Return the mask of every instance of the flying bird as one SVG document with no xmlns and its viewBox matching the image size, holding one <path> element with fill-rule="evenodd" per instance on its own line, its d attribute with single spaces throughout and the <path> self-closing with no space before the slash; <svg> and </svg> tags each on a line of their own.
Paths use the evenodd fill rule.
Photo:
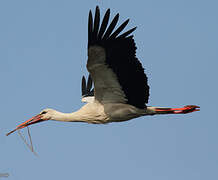
<svg viewBox="0 0 218 180">
<path fill-rule="evenodd" d="M 86 84 L 85 76 L 82 79 L 82 101 L 87 103 L 82 108 L 75 112 L 69 113 L 63 113 L 53 109 L 45 109 L 35 116 L 21 124 L 15 129 L 7 134 L 8 135 L 17 130 L 42 121 L 53 120 L 67 122 L 83 122 L 97 124 L 103 124 L 113 122 L 118 122 L 125 121 L 142 116 L 150 115 L 173 114 L 183 114 L 201 110 L 200 107 L 195 105 L 189 105 L 179 108 L 152 107 L 147 105 L 149 97 L 149 89 L 147 77 L 142 66 L 142 65 L 136 56 L 136 45 L 132 34 L 136 27 L 123 32 L 129 21 L 128 19 L 116 28 L 119 17 L 118 13 L 109 24 L 110 14 L 110 9 L 107 10 L 101 22 L 100 21 L 100 11 L 97 5 L 95 12 L 94 19 L 90 9 L 88 20 L 88 52 L 87 69 L 90 75 Z M 94 88 L 92 90 L 92 83 L 94 84 Z"/>
</svg>

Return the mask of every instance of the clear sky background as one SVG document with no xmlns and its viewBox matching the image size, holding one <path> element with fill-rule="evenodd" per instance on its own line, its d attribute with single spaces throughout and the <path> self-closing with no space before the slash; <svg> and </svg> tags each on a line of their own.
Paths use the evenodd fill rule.
<svg viewBox="0 0 218 180">
<path fill-rule="evenodd" d="M 73 1 L 69 0 L 0 0 L 0 7 L 0 112 L 1 116 L 0 127 L 0 173 L 9 173 L 8 180 L 70 179 L 83 180 L 87 179 L 98 180 L 146 180 L 218 180 L 218 120 L 217 113 L 218 71 L 218 0 L 136 0 L 128 1 L 106 0 Z M 87 52 L 87 25 L 88 13 L 90 9 L 94 10 L 96 5 L 100 6 L 101 14 L 111 7 L 111 14 L 120 13 L 120 23 L 130 17 L 128 28 L 136 26 L 138 27 L 134 34 L 137 45 L 137 56 L 141 61 L 148 76 L 151 89 L 149 105 L 171 107 L 180 107 L 184 105 L 195 104 L 201 106 L 201 111 L 183 115 L 169 115 L 138 118 L 127 122 L 104 125 L 92 125 L 80 123 L 65 123 L 50 121 L 35 125 L 30 128 L 35 149 L 39 157 L 34 156 L 25 145 L 16 133 L 6 137 L 6 133 L 14 128 L 20 123 L 35 115 L 45 108 L 52 108 L 65 112 L 75 111 L 83 105 L 81 101 L 81 81 L 82 75 L 88 75 L 86 68 Z M 26 129 L 21 132 L 26 134 Z"/>
</svg>

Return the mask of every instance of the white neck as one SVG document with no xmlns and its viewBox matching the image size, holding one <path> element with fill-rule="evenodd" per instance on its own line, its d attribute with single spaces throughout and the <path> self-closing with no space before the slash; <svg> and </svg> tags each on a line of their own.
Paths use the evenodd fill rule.
<svg viewBox="0 0 218 180">
<path fill-rule="evenodd" d="M 82 114 L 78 111 L 70 113 L 64 113 L 56 111 L 54 115 L 51 120 L 59 121 L 68 122 L 87 122 L 85 121 L 87 118 L 86 114 Z"/>
<path fill-rule="evenodd" d="M 87 104 L 82 107 L 82 108 L 75 112 L 69 113 L 64 113 L 56 111 L 55 112 L 52 117 L 51 119 L 54 120 L 58 121 L 73 122 L 79 122 L 96 123 L 105 123 L 105 122 L 107 118 L 103 112 L 103 110 L 102 106 L 93 106 L 92 103 L 87 103 Z"/>
</svg>

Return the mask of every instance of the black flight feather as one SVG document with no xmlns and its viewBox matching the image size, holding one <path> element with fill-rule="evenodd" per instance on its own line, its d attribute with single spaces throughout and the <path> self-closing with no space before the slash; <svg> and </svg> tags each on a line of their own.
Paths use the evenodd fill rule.
<svg viewBox="0 0 218 180">
<path fill-rule="evenodd" d="M 99 31 L 98 38 L 101 39 L 102 39 L 103 34 L 105 31 L 106 27 L 107 27 L 110 15 L 110 9 L 108 9 L 105 14 L 102 22 L 101 27 Z"/>
<path fill-rule="evenodd" d="M 82 96 L 83 96 L 87 93 L 86 88 L 86 81 L 84 75 L 82 78 L 82 88 L 81 86 L 82 92 Z"/>
<path fill-rule="evenodd" d="M 93 83 L 91 77 L 89 74 L 87 85 L 86 82 L 86 80 L 84 76 L 82 78 L 82 97 L 94 96 L 94 87 L 93 89 L 92 86 Z M 92 90 L 90 89 L 92 88 Z"/>
<path fill-rule="evenodd" d="M 93 20 L 91 10 L 89 12 L 88 28 L 88 41 L 90 42 L 94 41 L 92 40 L 93 38 Z"/>
<path fill-rule="evenodd" d="M 108 38 L 114 29 L 117 23 L 119 18 L 119 14 L 117 14 L 112 21 L 104 35 L 103 39 L 105 40 L 108 39 Z"/>
<path fill-rule="evenodd" d="M 98 6 L 97 5 L 96 9 L 94 21 L 94 29 L 93 30 L 94 38 L 96 38 L 98 33 L 100 20 L 100 11 Z"/>
<path fill-rule="evenodd" d="M 135 31 L 136 27 L 135 27 L 131 29 L 119 36 L 117 37 L 120 38 L 124 38 L 130 34 L 134 31 Z"/>
<path fill-rule="evenodd" d="M 92 85 L 92 80 L 90 75 L 89 74 L 87 85 L 87 91 L 91 91 Z"/>
<path fill-rule="evenodd" d="M 125 28 L 129 21 L 129 19 L 127 20 L 117 28 L 117 29 L 110 37 L 111 39 L 116 38 L 117 35 Z"/>
</svg>

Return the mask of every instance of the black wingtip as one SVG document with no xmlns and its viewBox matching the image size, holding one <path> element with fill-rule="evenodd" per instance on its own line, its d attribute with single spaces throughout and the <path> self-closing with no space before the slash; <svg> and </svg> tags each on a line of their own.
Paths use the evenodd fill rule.
<svg viewBox="0 0 218 180">
<path fill-rule="evenodd" d="M 82 88 L 81 86 L 82 92 L 82 96 L 86 94 L 86 81 L 84 75 L 82 78 Z"/>
<path fill-rule="evenodd" d="M 98 34 L 100 21 L 100 11 L 98 7 L 98 5 L 96 8 L 94 20 L 94 26 L 93 33 L 94 39 L 96 39 Z"/>
<path fill-rule="evenodd" d="M 97 10 L 100 11 L 100 9 L 98 5 L 96 7 L 96 12 Z"/>
<path fill-rule="evenodd" d="M 93 21 L 91 9 L 89 12 L 88 23 L 88 41 L 91 42 L 92 40 L 93 24 Z"/>
<path fill-rule="evenodd" d="M 131 29 L 117 37 L 120 38 L 125 38 L 129 35 L 134 31 L 135 31 L 137 27 L 135 27 Z"/>
<path fill-rule="evenodd" d="M 115 27 L 119 19 L 119 14 L 118 12 L 112 21 L 104 35 L 103 39 L 105 40 L 108 39 Z"/>
<path fill-rule="evenodd" d="M 110 9 L 107 9 L 107 10 L 102 21 L 102 22 L 99 32 L 98 37 L 99 35 L 99 39 L 102 39 L 103 33 L 104 35 L 105 30 L 107 27 L 110 15 Z"/>
<path fill-rule="evenodd" d="M 117 24 L 119 19 L 119 13 L 116 14 L 110 23 L 109 24 L 110 13 L 110 9 L 107 9 L 105 13 L 102 21 L 100 25 L 100 9 L 98 5 L 97 5 L 95 9 L 95 15 L 94 13 L 93 15 L 91 10 L 89 11 L 88 30 L 88 47 L 95 44 L 103 45 L 103 44 L 107 43 L 107 40 L 118 39 L 122 38 L 126 38 L 137 28 L 135 27 L 120 35 L 120 34 L 125 28 L 129 22 L 129 19 L 128 19 L 124 22 L 117 28 L 116 27 Z"/>
<path fill-rule="evenodd" d="M 92 87 L 92 80 L 91 75 L 89 75 L 87 85 L 87 92 L 90 92 Z"/>
<path fill-rule="evenodd" d="M 86 80 L 85 76 L 82 76 L 82 87 L 81 85 L 82 89 L 82 97 L 93 96 L 94 96 L 94 88 L 92 88 L 93 82 L 90 74 L 89 74 L 87 83 Z"/>
<path fill-rule="evenodd" d="M 128 18 L 125 22 L 120 25 L 117 29 L 110 37 L 110 39 L 116 38 L 117 34 L 118 36 L 120 32 L 125 28 L 129 21 L 129 20 Z"/>
</svg>

